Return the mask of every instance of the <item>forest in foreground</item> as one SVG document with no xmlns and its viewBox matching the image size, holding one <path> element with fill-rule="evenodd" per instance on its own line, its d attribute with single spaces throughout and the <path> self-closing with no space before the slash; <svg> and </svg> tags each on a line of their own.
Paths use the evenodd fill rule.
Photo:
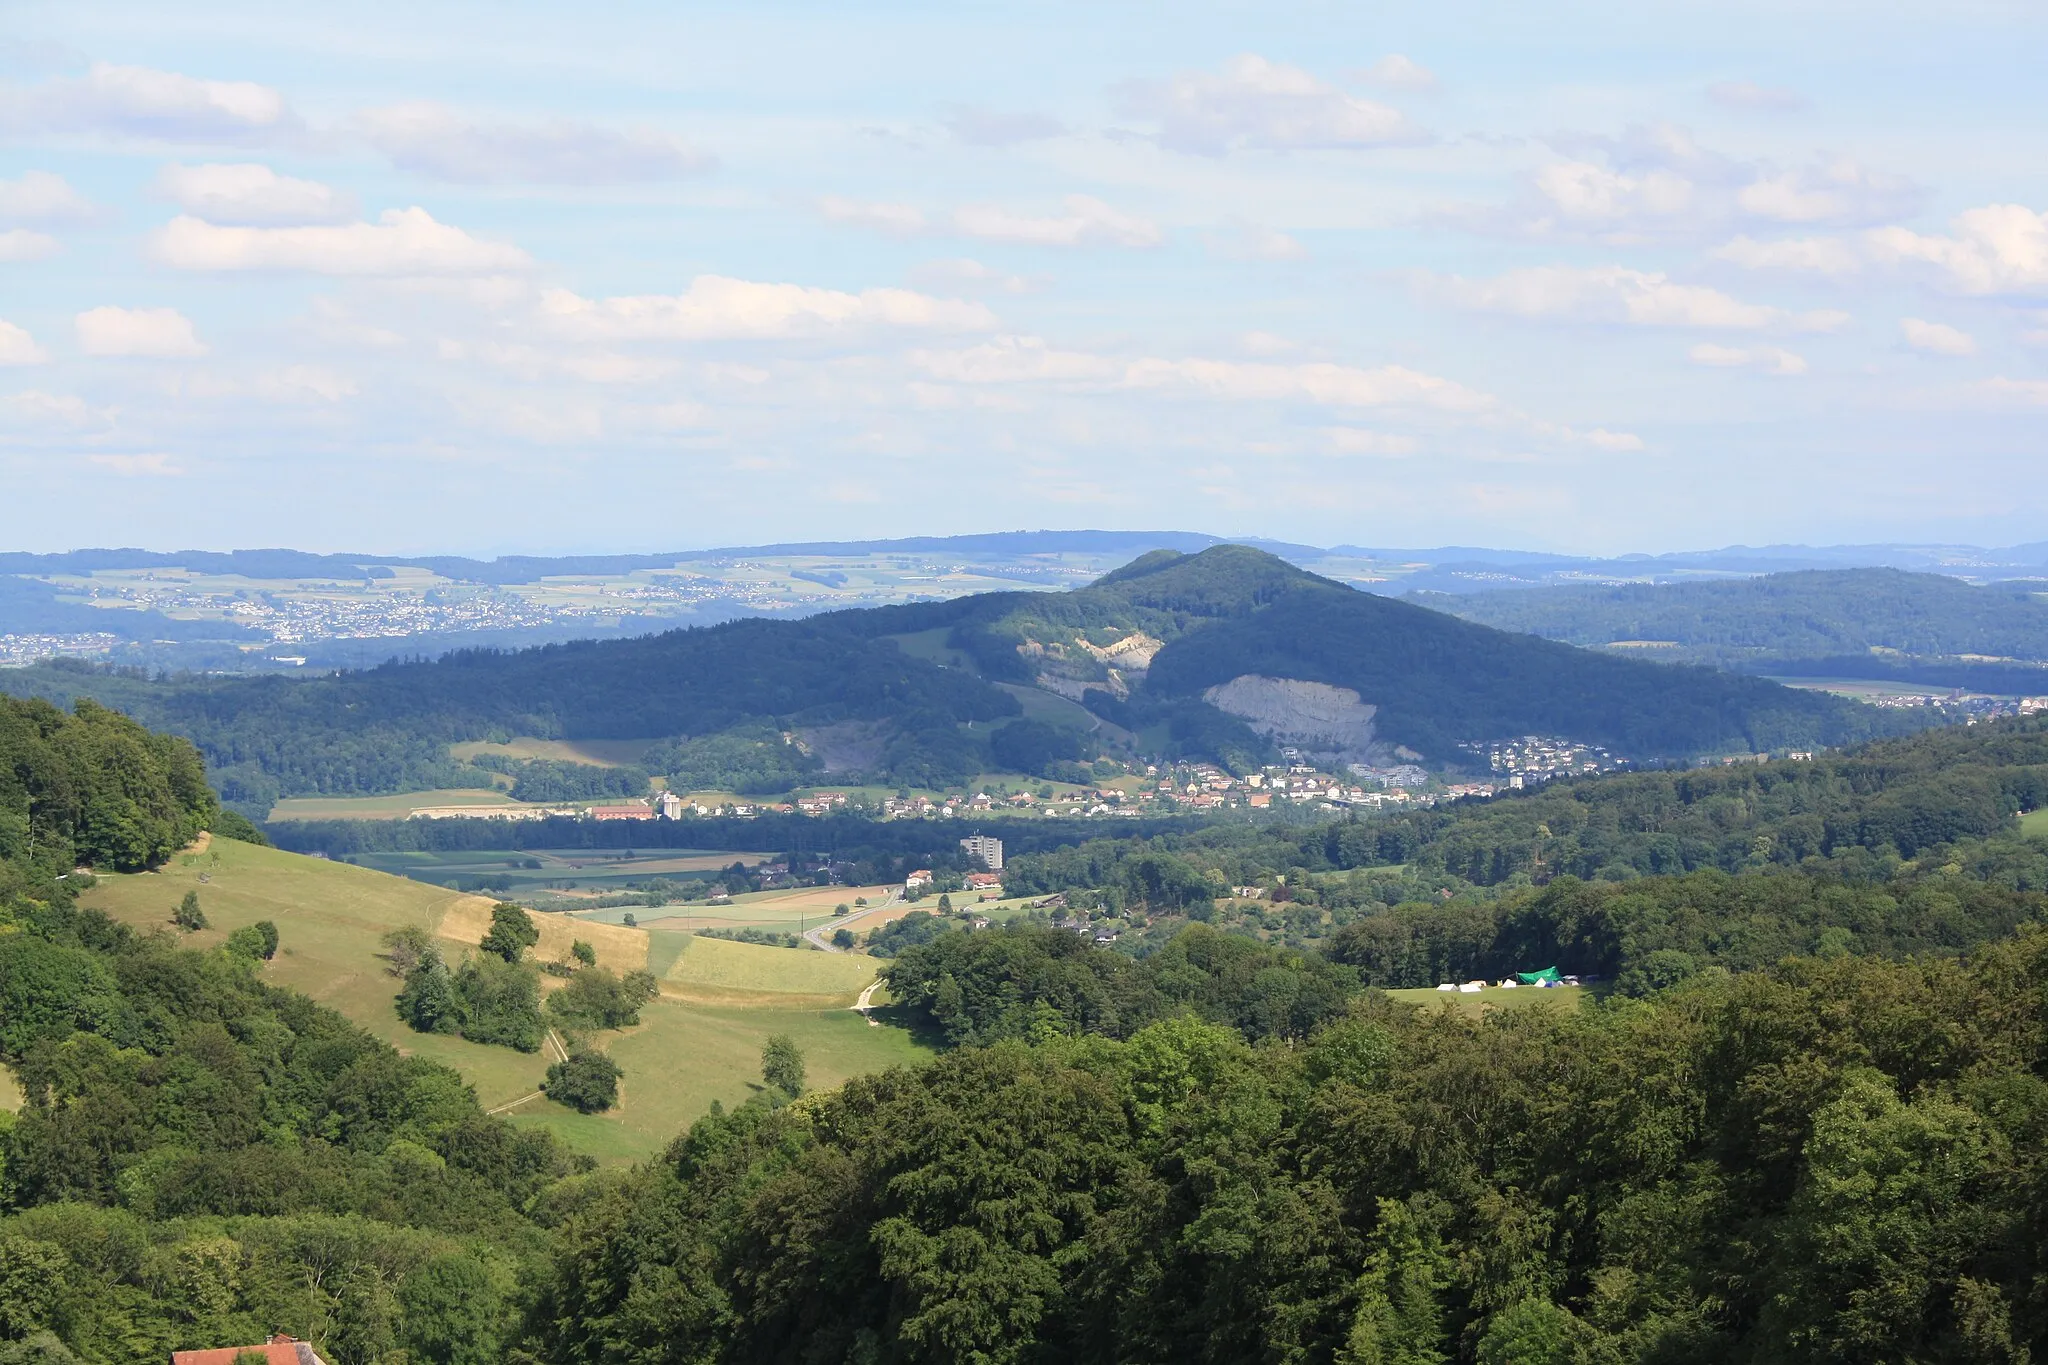
<svg viewBox="0 0 2048 1365">
<path fill-rule="evenodd" d="M 2026 1361 L 2047 1345 L 2048 911 L 2033 834 L 2048 725 L 2027 720 L 1930 735 L 1815 763 L 1714 774 L 1617 777 L 1479 807 L 1439 825 L 1347 823 L 1257 844 L 1095 849 L 1097 885 L 1152 922 L 1116 949 L 1047 925 L 948 930 L 890 964 L 905 1011 L 948 1040 L 936 1061 L 710 1114 L 641 1166 L 597 1168 L 546 1136 L 485 1116 L 452 1070 L 398 1053 L 307 998 L 265 984 L 260 944 L 196 951 L 76 907 L 72 869 L 156 866 L 200 833 L 255 835 L 218 809 L 194 750 L 103 709 L 0 702 L 0 1051 L 24 1097 L 0 1128 L 0 1362 L 127 1361 L 293 1333 L 334 1362 L 1175 1361 L 1394 1362 Z M 1620 979 L 1583 1010 L 1544 1004 L 1475 1015 L 1395 1001 L 1399 928 L 1426 946 L 1446 913 L 1464 915 L 1472 951 L 1605 963 Z M 1311 892 L 1325 931 L 1309 943 L 1247 916 L 1224 914 L 1210 872 Z M 1487 881 L 1448 850 L 1518 845 L 1529 834 L 1535 855 Z M 1360 894 L 1338 926 L 1331 902 L 1355 879 Z"/>
</svg>

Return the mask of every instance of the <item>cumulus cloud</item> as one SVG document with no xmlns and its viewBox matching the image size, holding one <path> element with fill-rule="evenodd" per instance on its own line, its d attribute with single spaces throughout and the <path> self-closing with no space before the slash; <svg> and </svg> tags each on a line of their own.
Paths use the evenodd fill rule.
<svg viewBox="0 0 2048 1365">
<path fill-rule="evenodd" d="M 1309 253 L 1306 247 L 1294 237 L 1278 230 L 1251 223 L 1239 223 L 1228 232 L 1210 235 L 1209 246 L 1212 253 L 1229 259 L 1275 261 L 1307 259 Z"/>
<path fill-rule="evenodd" d="M 1754 368 L 1772 375 L 1787 377 L 1803 375 L 1809 366 L 1803 357 L 1784 349 L 1770 346 L 1732 347 L 1714 344 L 1702 344 L 1692 347 L 1687 356 L 1695 364 L 1720 368 Z"/>
<path fill-rule="evenodd" d="M 187 471 L 173 463 L 173 457 L 164 453 L 138 453 L 134 454 L 95 454 L 88 457 L 89 462 L 127 477 L 174 477 L 182 475 Z"/>
<path fill-rule="evenodd" d="M 1977 353 L 1977 344 L 1972 336 L 1950 325 L 1909 317 L 1900 320 L 1901 332 L 1906 344 L 1917 350 L 1949 356 L 1968 356 Z"/>
<path fill-rule="evenodd" d="M 945 126 L 962 142 L 977 146 L 1003 147 L 1061 136 L 1068 131 L 1064 123 L 1045 115 L 1026 112 L 1004 112 L 968 106 L 955 106 L 945 117 Z"/>
<path fill-rule="evenodd" d="M 192 358 L 207 354 L 207 348 L 197 337 L 191 321 L 174 308 L 128 308 L 105 306 L 79 313 L 74 321 L 79 345 L 86 354 L 105 357 Z"/>
<path fill-rule="evenodd" d="M 262 227 L 217 225 L 183 214 L 149 236 L 148 250 L 153 259 L 178 268 L 211 271 L 300 271 L 332 275 L 389 276 L 481 275 L 523 271 L 533 265 L 530 257 L 515 245 L 481 240 L 456 227 L 438 222 L 422 208 L 386 211 L 375 224 L 362 222 L 333 226 Z"/>
<path fill-rule="evenodd" d="M 713 159 L 677 135 L 651 128 L 611 129 L 565 119 L 534 125 L 468 121 L 441 104 L 416 102 L 362 111 L 353 122 L 358 133 L 401 168 L 446 181 L 469 183 L 510 182 L 589 185 L 676 180 L 709 169 Z"/>
<path fill-rule="evenodd" d="M 24 229 L 0 230 L 0 263 L 11 263 L 41 259 L 54 254 L 59 250 L 59 242 L 49 235 Z"/>
<path fill-rule="evenodd" d="M 1414 437 L 1365 429 L 1345 427 L 1324 428 L 1322 434 L 1332 452 L 1347 455 L 1362 455 L 1386 458 L 1402 458 L 1415 454 L 1420 448 L 1420 442 Z"/>
<path fill-rule="evenodd" d="M 94 409 L 76 395 L 51 393 L 38 390 L 22 390 L 0 398 L 0 417 L 16 428 L 82 428 L 108 422 L 111 412 Z"/>
<path fill-rule="evenodd" d="M 95 133 L 163 141 L 198 142 L 240 142 L 259 140 L 296 128 L 300 122 L 278 90 L 252 82 L 211 80 L 147 68 L 94 63 L 83 77 L 55 79 L 36 86 L 0 88 L 0 122 L 55 132 Z"/>
<path fill-rule="evenodd" d="M 1796 91 L 1779 87 L 1771 87 L 1747 81 L 1733 80 L 1713 83 L 1704 92 L 1710 101 L 1725 108 L 1747 111 L 1792 112 L 1808 108 L 1808 101 Z"/>
<path fill-rule="evenodd" d="M 1067 248 L 1100 245 L 1140 248 L 1157 247 L 1165 238 L 1156 222 L 1120 211 L 1094 197 L 1072 194 L 1063 200 L 1064 214 L 1029 215 L 991 204 L 965 206 L 956 211 L 951 222 L 955 231 L 964 236 L 1000 242 Z"/>
<path fill-rule="evenodd" d="M 924 290 L 970 295 L 988 293 L 1021 294 L 1035 292 L 1045 287 L 1048 282 L 1044 277 L 1021 276 L 1000 270 L 970 258 L 955 258 L 925 262 L 910 272 L 910 282 Z"/>
<path fill-rule="evenodd" d="M 853 293 L 781 283 L 763 283 L 709 275 L 698 277 L 681 295 L 633 296 L 587 299 L 566 290 L 550 290 L 542 299 L 542 319 L 555 331 L 580 339 L 700 341 L 824 337 L 875 330 L 980 331 L 994 327 L 995 315 L 979 302 L 938 298 L 904 289 L 879 288 Z"/>
<path fill-rule="evenodd" d="M 1119 92 L 1119 106 L 1127 115 L 1156 122 L 1158 143 L 1173 150 L 1214 156 L 1245 149 L 1271 150 L 1356 149 L 1419 144 L 1430 136 L 1392 108 L 1345 94 L 1301 69 L 1246 53 L 1227 62 L 1220 72 L 1185 71 L 1163 81 L 1130 83 Z"/>
<path fill-rule="evenodd" d="M 1977 394 L 1999 406 L 2015 405 L 2033 407 L 2048 407 L 2048 380 L 2037 379 L 2017 380 L 2004 376 L 1998 376 L 1981 382 L 1974 387 Z"/>
<path fill-rule="evenodd" d="M 1745 267 L 1844 276 L 1879 267 L 1921 271 L 1957 293 L 1986 296 L 2035 294 L 2048 289 L 2048 216 L 2021 205 L 2005 204 L 1970 209 L 1951 220 L 1949 235 L 1923 234 L 1898 226 L 1875 228 L 1852 236 L 1763 243 L 1743 236 L 1726 244 L 1715 253 L 1720 258 Z"/>
<path fill-rule="evenodd" d="M 855 200 L 827 194 L 818 200 L 818 209 L 829 221 L 845 223 L 868 228 L 896 236 L 913 236 L 925 232 L 929 225 L 925 213 L 913 205 Z"/>
<path fill-rule="evenodd" d="M 29 171 L 13 181 L 0 180 L 0 222 L 48 225 L 81 222 L 93 216 L 93 206 L 61 176 L 44 171 Z"/>
<path fill-rule="evenodd" d="M 1745 228 L 1787 225 L 1848 227 L 1888 222 L 1917 211 L 1927 197 L 1924 189 L 1909 179 L 1876 171 L 1846 157 L 1821 158 L 1796 167 L 1736 159 L 1702 146 L 1688 131 L 1673 124 L 1635 126 L 1614 138 L 1561 133 L 1549 140 L 1565 158 L 1537 169 L 1508 204 L 1454 207 L 1440 214 L 1446 221 L 1478 231 L 1512 236 L 1580 238 L 1626 245 L 1661 239 L 1708 239 Z"/>
<path fill-rule="evenodd" d="M 1665 275 L 1615 266 L 1584 268 L 1554 266 L 1519 269 L 1491 278 L 1442 277 L 1431 280 L 1434 291 L 1458 307 L 1537 320 L 1719 330 L 1831 330 L 1848 321 L 1846 315 L 1831 311 L 1796 314 L 1781 308 L 1744 302 L 1711 288 L 1674 282 Z"/>
<path fill-rule="evenodd" d="M 1391 54 L 1354 74 L 1359 81 L 1388 89 L 1413 92 L 1430 92 L 1437 89 L 1439 82 L 1434 72 L 1404 55 Z"/>
<path fill-rule="evenodd" d="M 356 216 L 354 200 L 319 182 L 279 175 L 266 165 L 245 163 L 215 164 L 193 165 L 170 164 L 157 177 L 155 190 L 194 216 L 214 224 L 265 226 L 340 223 Z"/>
<path fill-rule="evenodd" d="M 40 363 L 47 359 L 47 353 L 35 341 L 26 329 L 5 320 L 0 320 L 0 365 L 24 365 Z"/>
</svg>

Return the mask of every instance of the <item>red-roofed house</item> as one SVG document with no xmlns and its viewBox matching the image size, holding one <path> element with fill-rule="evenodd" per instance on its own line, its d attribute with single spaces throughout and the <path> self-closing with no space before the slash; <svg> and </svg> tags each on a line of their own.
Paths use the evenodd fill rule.
<svg viewBox="0 0 2048 1365">
<path fill-rule="evenodd" d="M 174 1351 L 171 1357 L 172 1365 L 235 1365 L 238 1359 L 254 1356 L 270 1365 L 326 1365 L 309 1344 L 283 1334 L 276 1334 L 266 1343 L 260 1345 L 179 1351 Z"/>
</svg>

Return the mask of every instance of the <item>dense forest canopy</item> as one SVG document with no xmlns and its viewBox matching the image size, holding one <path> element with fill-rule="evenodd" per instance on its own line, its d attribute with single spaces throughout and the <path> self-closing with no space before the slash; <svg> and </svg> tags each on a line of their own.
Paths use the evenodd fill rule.
<svg viewBox="0 0 2048 1365">
<path fill-rule="evenodd" d="M 1572 1363 L 2030 1360 L 2047 1347 L 2048 846 L 2012 818 L 2042 806 L 2048 722 L 2014 722 L 1930 734 L 1802 764 L 1604 778 L 1415 818 L 1292 829 L 1203 830 L 1026 853 L 1006 875 L 1091 888 L 1156 912 L 1152 929 L 1112 948 L 1045 922 L 919 935 L 887 967 L 902 1013 L 933 1031 L 943 1055 L 815 1094 L 784 1064 L 754 1102 L 704 1117 L 645 1165 L 598 1171 L 544 1134 L 485 1116 L 454 1071 L 393 1050 L 331 1011 L 261 980 L 260 958 L 292 940 L 199 951 L 76 906 L 74 859 L 152 866 L 218 815 L 191 749 L 102 710 L 0 705 L 10 842 L 0 849 L 0 1053 L 26 1097 L 19 1116 L 0 1116 L 0 1360 L 107 1365 L 292 1332 L 336 1365 L 1152 1361 Z M 1618 974 L 1617 990 L 1576 1010 L 1546 1001 L 1479 1015 L 1399 1004 L 1374 986 L 1537 958 Z M 1223 913 L 1233 877 L 1287 896 L 1266 909 L 1316 911 L 1320 952 Z M 593 977 L 549 1016 L 631 1014 L 630 981 Z M 1545 858 L 1478 882 L 1470 850 L 1528 840 Z M 549 1083 L 570 1103 L 609 1104 L 604 1081 L 560 1064 Z M 1695 870 L 1635 867 L 1667 825 Z M 491 939 L 509 966 L 533 926 L 502 906 Z"/>
</svg>

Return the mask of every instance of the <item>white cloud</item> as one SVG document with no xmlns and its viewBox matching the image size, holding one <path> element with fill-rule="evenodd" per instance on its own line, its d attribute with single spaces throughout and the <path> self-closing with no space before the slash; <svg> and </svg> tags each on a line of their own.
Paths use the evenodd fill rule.
<svg viewBox="0 0 2048 1365">
<path fill-rule="evenodd" d="M 1344 94 L 1303 70 L 1247 53 L 1228 61 L 1220 72 L 1182 72 L 1163 82 L 1135 82 L 1120 90 L 1120 105 L 1126 113 L 1157 122 L 1159 144 L 1173 150 L 1217 156 L 1235 150 L 1355 149 L 1419 144 L 1430 137 L 1393 108 Z"/>
<path fill-rule="evenodd" d="M 1903 216 L 1916 210 L 1925 194 L 1909 179 L 1875 172 L 1848 158 L 1839 158 L 1800 169 L 1760 175 L 1737 194 L 1737 204 L 1744 213 L 1757 219 L 1790 224 L 1850 224 Z"/>
<path fill-rule="evenodd" d="M 1437 89 L 1439 82 L 1435 73 L 1404 55 L 1391 54 L 1355 74 L 1358 80 L 1389 89 L 1416 92 L 1429 92 Z"/>
<path fill-rule="evenodd" d="M 1647 448 L 1645 443 L 1637 434 L 1609 431 L 1603 428 L 1594 428 L 1576 435 L 1579 439 L 1600 450 L 1618 453 L 1641 452 Z"/>
<path fill-rule="evenodd" d="M 1447 277 L 1432 280 L 1435 290 L 1458 307 L 1527 318 L 1585 323 L 1727 330 L 1831 330 L 1848 321 L 1845 314 L 1830 311 L 1799 314 L 1771 306 L 1746 303 L 1712 288 L 1673 282 L 1667 276 L 1618 266 L 1585 268 L 1553 266 L 1518 269 L 1490 279 Z"/>
<path fill-rule="evenodd" d="M 60 249 L 56 239 L 48 235 L 23 229 L 0 230 L 0 264 L 42 259 L 54 254 Z"/>
<path fill-rule="evenodd" d="M 1441 214 L 1446 220 L 1483 232 L 1536 237 L 1573 237 L 1632 245 L 1650 240 L 1711 238 L 1748 224 L 1861 226 L 1889 222 L 1919 210 L 1927 193 L 1909 179 L 1872 170 L 1847 157 L 1822 158 L 1794 168 L 1733 158 L 1702 146 L 1687 129 L 1669 124 L 1632 126 L 1619 136 L 1557 135 L 1549 140 L 1566 158 L 1539 168 L 1526 182 L 1518 198 L 1504 205 L 1456 207 Z"/>
<path fill-rule="evenodd" d="M 1978 393 L 2000 405 L 2016 404 L 2024 406 L 2048 407 L 2048 379 L 2015 380 L 2001 375 L 1983 381 L 1975 386 Z"/>
<path fill-rule="evenodd" d="M 1239 223 L 1230 231 L 1209 236 L 1209 248 L 1214 254 L 1231 259 L 1275 261 L 1307 259 L 1309 252 L 1300 241 L 1281 231 L 1253 223 Z"/>
<path fill-rule="evenodd" d="M 34 340 L 30 333 L 16 324 L 0 320 L 0 365 L 23 365 L 40 363 L 47 359 L 47 354 Z"/>
<path fill-rule="evenodd" d="M 80 347 L 86 354 L 105 357 L 192 358 L 206 354 L 208 348 L 197 338 L 191 322 L 174 308 L 127 308 L 104 306 L 79 313 L 74 321 Z"/>
<path fill-rule="evenodd" d="M 1065 214 L 1049 216 L 1031 216 L 993 205 L 968 205 L 953 214 L 953 228 L 962 235 L 987 240 L 1040 246 L 1069 247 L 1104 245 L 1138 248 L 1157 247 L 1165 237 L 1156 222 L 1123 212 L 1095 198 L 1073 194 L 1064 199 Z"/>
<path fill-rule="evenodd" d="M 50 393 L 37 390 L 24 390 L 0 397 L 0 416 L 16 427 L 46 428 L 63 427 L 75 429 L 105 423 L 111 416 L 110 412 L 94 410 L 83 400 L 75 395 Z"/>
<path fill-rule="evenodd" d="M 1796 91 L 1738 80 L 1718 82 L 1708 86 L 1705 93 L 1710 101 L 1727 108 L 1749 111 L 1790 112 L 1806 108 L 1809 102 Z"/>
<path fill-rule="evenodd" d="M 336 275 L 398 276 L 474 275 L 524 271 L 533 261 L 515 245 L 481 240 L 456 227 L 437 222 L 422 208 L 386 211 L 377 223 L 288 227 L 219 226 L 182 214 L 151 235 L 147 249 L 155 260 L 183 269 L 217 271 L 256 270 L 309 272 Z"/>
<path fill-rule="evenodd" d="M 57 79 L 37 86 L 0 89 L 0 122 L 59 132 L 102 133 L 167 141 L 248 141 L 296 128 L 298 120 L 278 90 L 251 82 L 209 80 L 147 68 L 94 63 L 84 77 Z"/>
<path fill-rule="evenodd" d="M 968 295 L 991 293 L 1020 294 L 1038 292 L 1050 282 L 1044 277 L 1029 277 L 1008 273 L 968 257 L 924 262 L 910 272 L 910 282 L 923 290 Z"/>
<path fill-rule="evenodd" d="M 1089 387 L 1141 391 L 1186 390 L 1230 401 L 1298 401 L 1337 407 L 1415 407 L 1447 412 L 1472 413 L 1494 409 L 1497 400 L 1449 380 L 1396 365 L 1369 369 L 1326 363 L 1282 364 L 1200 358 L 1119 357 L 1053 349 L 1040 338 L 1010 336 L 958 350 L 913 352 L 912 363 L 933 377 L 957 383 L 992 384 L 1043 382 L 1076 383 Z"/>
<path fill-rule="evenodd" d="M 0 222 L 45 224 L 72 223 L 90 219 L 94 207 L 61 176 L 43 171 L 28 171 L 18 179 L 10 181 L 0 180 Z"/>
<path fill-rule="evenodd" d="M 2005 204 L 1971 209 L 1950 220 L 1951 236 L 1923 234 L 1898 226 L 1875 228 L 1850 237 L 1812 238 L 1786 242 L 1761 242 L 1739 237 L 1716 251 L 1718 257 L 1746 267 L 1845 276 L 1873 266 L 1924 270 L 1953 291 L 1971 295 L 2024 295 L 2048 290 L 2048 216 L 2021 205 Z"/>
<path fill-rule="evenodd" d="M 1952 326 L 1915 318 L 1902 318 L 1900 324 L 1902 334 L 1907 344 L 1917 350 L 1951 356 L 1968 356 L 1977 353 L 1977 344 L 1972 336 Z"/>
<path fill-rule="evenodd" d="M 174 477 L 183 475 L 186 471 L 172 462 L 173 457 L 164 453 L 143 453 L 139 454 L 95 454 L 88 457 L 90 463 L 106 468 L 126 477 Z"/>
<path fill-rule="evenodd" d="M 1714 257 L 1748 269 L 1775 270 L 1836 276 L 1853 274 L 1862 268 L 1865 260 L 1855 244 L 1839 238 L 1811 238 L 1762 241 L 1746 236 L 1740 236 L 1713 251 Z"/>
<path fill-rule="evenodd" d="M 1026 112 L 1004 112 L 968 106 L 958 106 L 949 111 L 945 121 L 947 128 L 961 141 L 972 145 L 1002 147 L 1065 135 L 1068 130 L 1062 122 L 1045 115 Z"/>
<path fill-rule="evenodd" d="M 340 223 L 355 217 L 354 200 L 322 183 L 283 176 L 263 164 L 212 164 L 196 165 L 169 164 L 157 175 L 156 190 L 189 213 L 210 223 L 261 226 Z"/>
<path fill-rule="evenodd" d="M 555 330 L 581 338 L 695 341 L 819 337 L 878 329 L 984 331 L 996 325 L 996 317 L 983 304 L 955 299 L 942 299 L 904 289 L 875 288 L 857 294 L 790 284 L 762 283 L 709 275 L 696 278 L 685 293 L 673 296 L 627 296 L 590 300 L 565 290 L 550 290 L 542 299 L 542 318 Z"/>
<path fill-rule="evenodd" d="M 1790 377 L 1804 374 L 1808 368 L 1806 360 L 1797 354 L 1777 347 L 1763 346 L 1744 348 L 1730 347 L 1713 344 L 1702 344 L 1692 347 L 1687 357 L 1696 364 L 1721 368 L 1754 368 L 1776 376 Z"/>
<path fill-rule="evenodd" d="M 818 204 L 819 211 L 830 221 L 847 223 L 877 230 L 896 236 L 912 236 L 925 232 L 928 226 L 926 215 L 920 209 L 908 204 L 859 201 L 831 195 L 820 197 Z"/>
<path fill-rule="evenodd" d="M 439 103 L 416 102 L 362 111 L 353 121 L 358 133 L 402 168 L 446 181 L 469 183 L 514 182 L 565 184 L 612 184 L 673 180 L 709 169 L 714 160 L 679 136 L 651 128 L 611 129 L 564 119 L 538 125 L 470 122 Z"/>
<path fill-rule="evenodd" d="M 1386 458 L 1401 458 L 1415 454 L 1420 448 L 1420 442 L 1414 437 L 1349 427 L 1324 428 L 1322 433 L 1332 451 L 1339 454 L 1372 456 Z"/>
<path fill-rule="evenodd" d="M 1923 263 L 1933 267 L 1959 292 L 1976 295 L 2032 292 L 2048 286 L 2048 216 L 2019 205 L 1990 205 L 1965 212 L 1951 221 L 1952 237 L 1922 235 L 1900 227 L 1881 228 L 1865 234 L 1866 253 L 1881 263 Z"/>
</svg>

